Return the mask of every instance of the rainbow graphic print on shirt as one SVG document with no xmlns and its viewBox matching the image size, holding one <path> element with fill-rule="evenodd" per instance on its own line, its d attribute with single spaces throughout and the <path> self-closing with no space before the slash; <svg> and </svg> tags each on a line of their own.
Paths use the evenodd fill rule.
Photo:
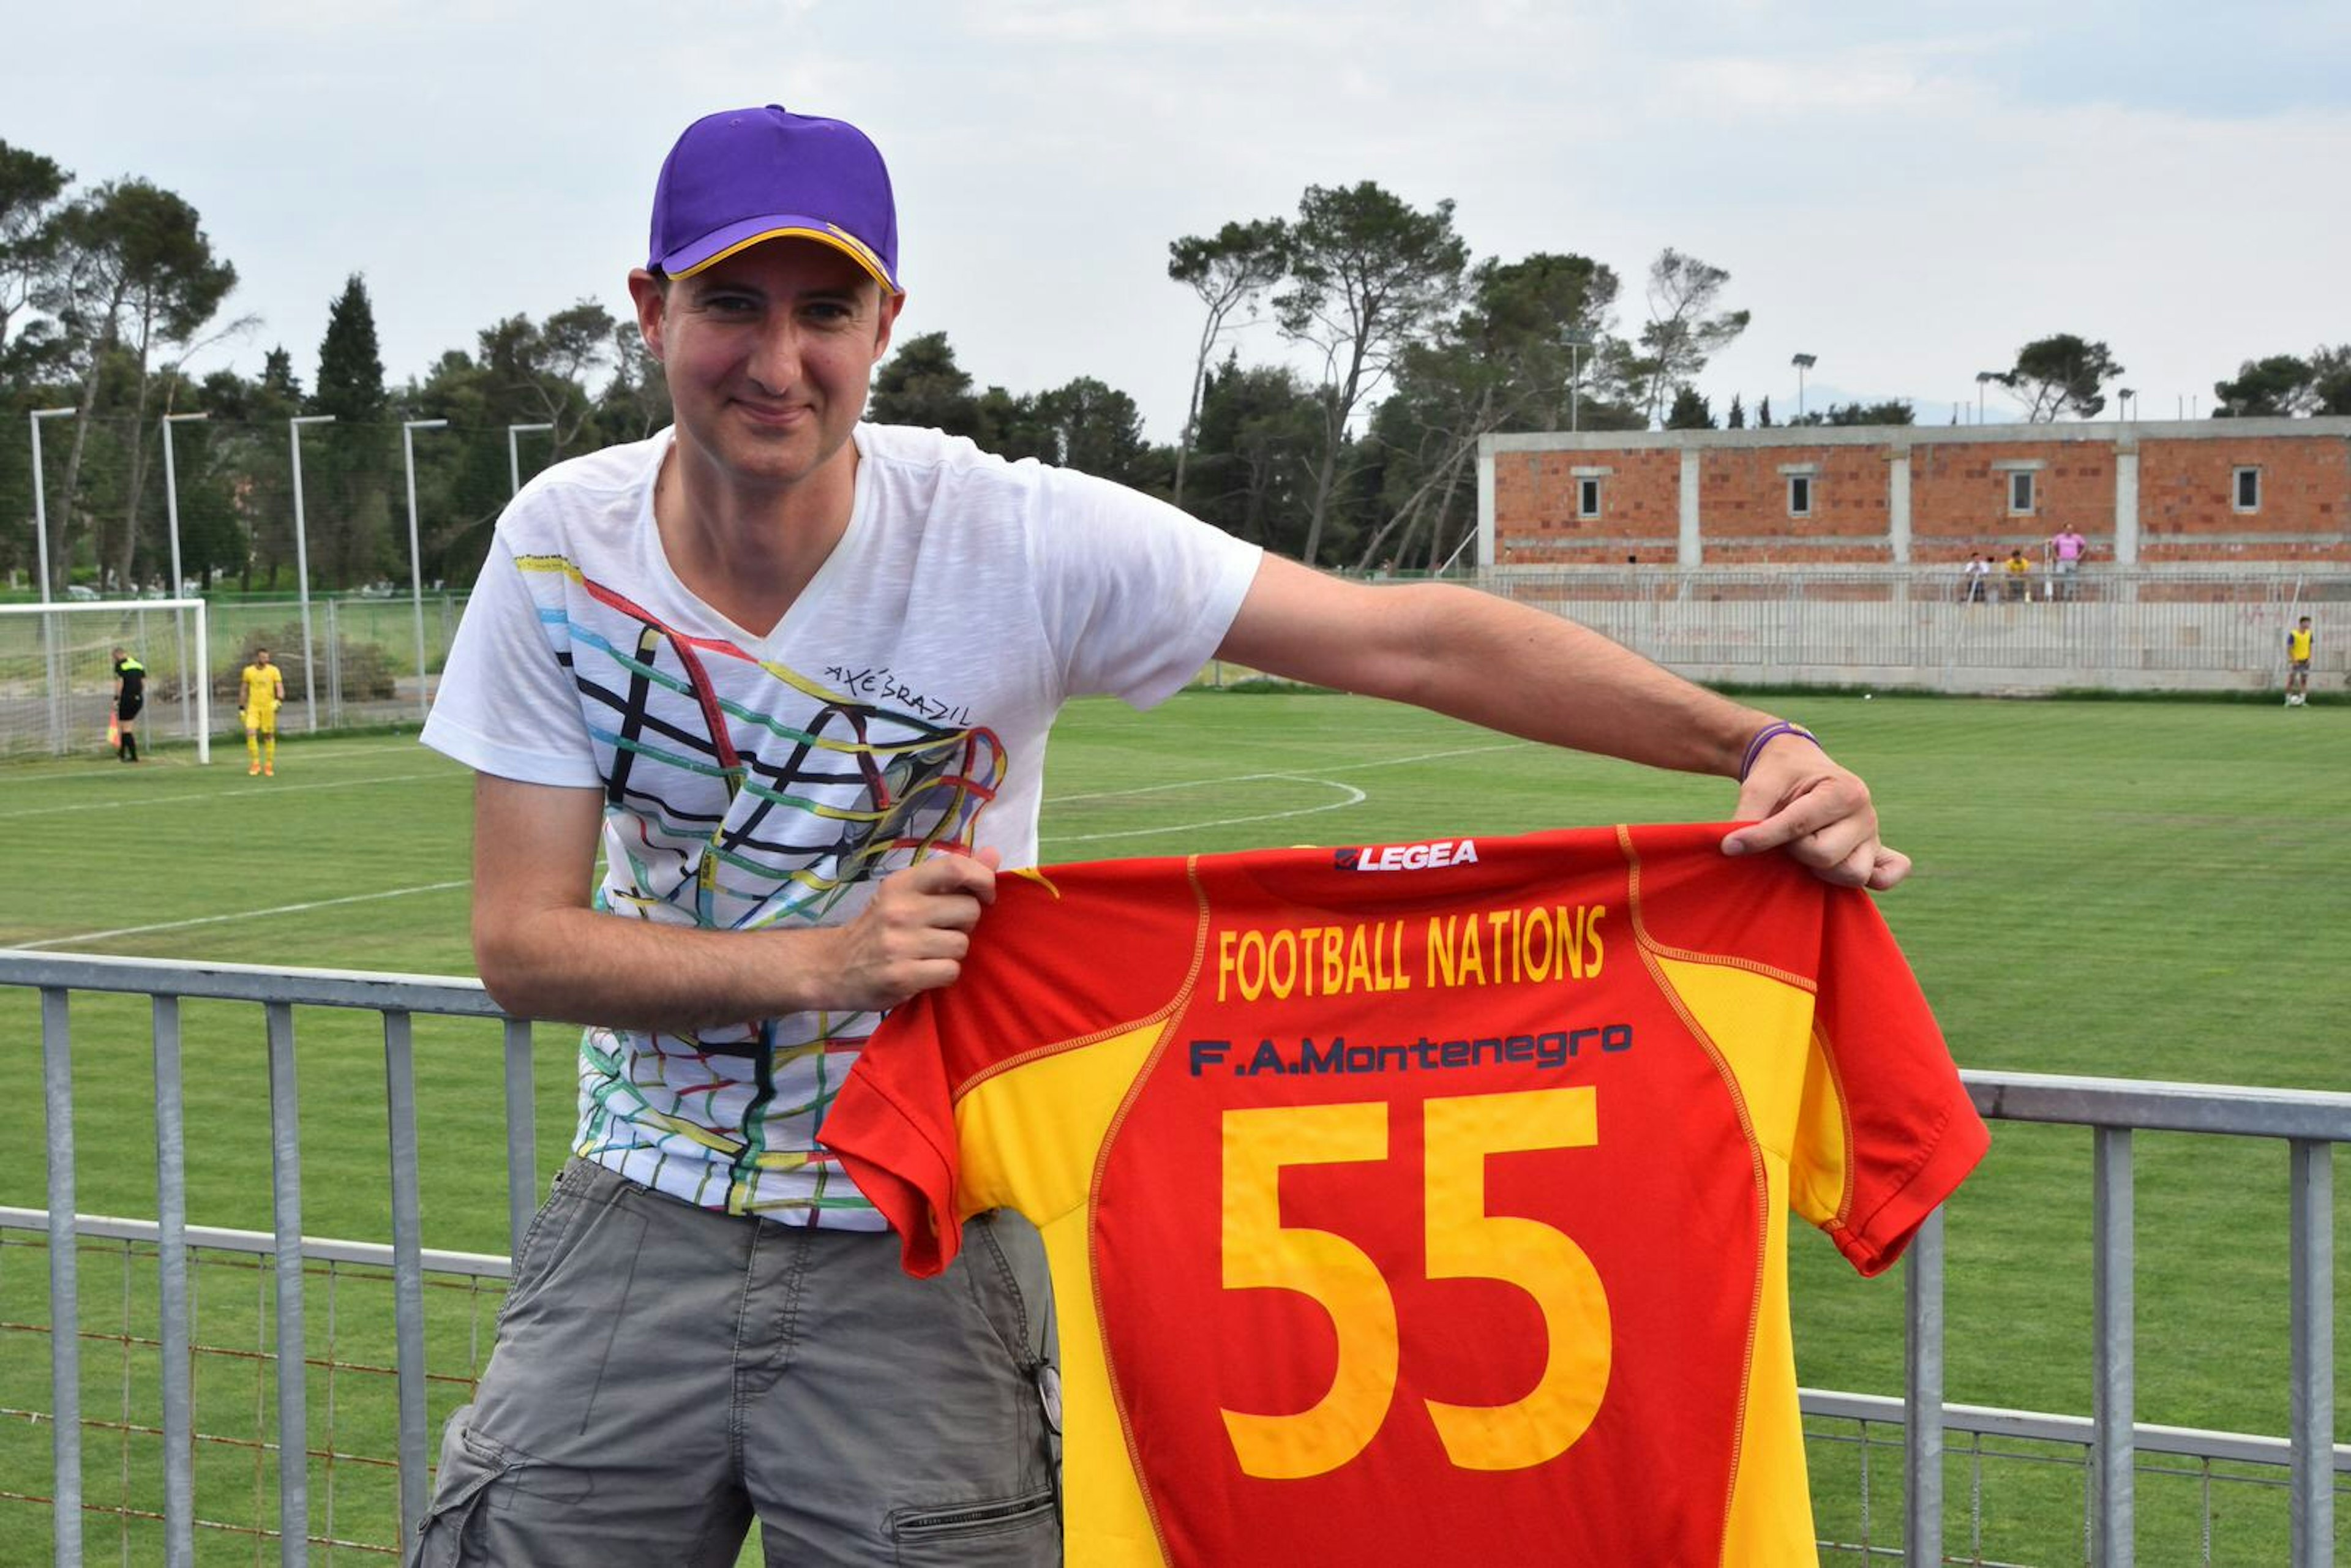
<svg viewBox="0 0 2351 1568">
<path fill-rule="evenodd" d="M 1865 894 L 1829 888 L 1780 856 L 1726 860 L 1719 828 L 1679 826 L 1069 866 L 1003 879 L 961 980 L 891 1015 L 837 1100 L 823 1136 L 900 1232 L 911 1270 L 942 1268 L 969 1213 L 1009 1207 L 1040 1225 L 1053 1270 L 1062 1337 L 1068 1560 L 1092 1567 L 1519 1563 L 1763 1567 L 1813 1561 L 1783 1259 L 1790 1210 L 1825 1232 L 1862 1272 L 1885 1269 L 1988 1145 L 1910 972 Z"/>
<path fill-rule="evenodd" d="M 653 921 L 736 932 L 846 920 L 882 877 L 933 852 L 967 847 L 1007 765 L 996 736 L 948 705 L 870 670 L 805 673 L 761 657 L 729 638 L 687 634 L 558 555 L 515 558 L 551 645 L 577 687 L 605 794 L 604 872 L 595 897 L 598 910 Z M 815 1134 L 876 1015 L 855 1012 L 798 1015 L 682 1034 L 589 1030 L 581 1040 L 580 1155 L 693 1203 L 782 1219 L 852 1223 L 867 1206 L 819 1146 Z"/>
</svg>

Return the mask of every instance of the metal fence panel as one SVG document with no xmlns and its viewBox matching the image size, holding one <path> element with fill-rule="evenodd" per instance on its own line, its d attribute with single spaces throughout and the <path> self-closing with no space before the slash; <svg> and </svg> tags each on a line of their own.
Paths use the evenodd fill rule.
<svg viewBox="0 0 2351 1568">
<path fill-rule="evenodd" d="M 0 951 L 0 984 L 38 991 L 49 1159 L 47 1209 L 0 1209 L 0 1249 L 46 1251 L 49 1322 L 50 1409 L 0 1412 L 52 1423 L 49 1504 L 57 1563 L 82 1563 L 86 1515 L 161 1520 L 167 1563 L 192 1563 L 198 1531 L 277 1539 L 281 1563 L 307 1563 L 312 1543 L 391 1556 L 423 1516 L 430 1448 L 427 1394 L 434 1385 L 471 1385 L 490 1350 L 486 1325 L 507 1259 L 425 1249 L 420 1222 L 413 1016 L 504 1019 L 476 981 Z M 2086 1535 L 2098 1563 L 2133 1560 L 2137 1478 L 2178 1455 L 2205 1489 L 2205 1560 L 2211 1561 L 2212 1488 L 2262 1484 L 2291 1491 L 2293 1561 L 2301 1568 L 2332 1561 L 2335 1495 L 2351 1463 L 2333 1437 L 2333 1145 L 2351 1141 L 2351 1095 L 2018 1073 L 1961 1075 L 1987 1118 L 2083 1126 L 2095 1140 L 2097 1394 L 2090 1417 L 1949 1405 L 1942 1396 L 1942 1216 L 1924 1226 L 1906 1263 L 1908 1355 L 1906 1400 L 1806 1391 L 1806 1418 L 1857 1424 L 1858 1439 L 1813 1431 L 1813 1441 L 1858 1443 L 1863 1552 L 1891 1552 L 1870 1542 L 1870 1459 L 1876 1427 L 1904 1427 L 1904 1553 L 1913 1563 L 1941 1561 L 1953 1433 L 1970 1467 L 1970 1514 L 1980 1552 L 1981 1472 L 1986 1459 L 2078 1465 L 2088 1475 Z M 2131 1138 L 2139 1130 L 2263 1137 L 2287 1142 L 2292 1172 L 2293 1416 L 2283 1438 L 2147 1427 L 2133 1419 Z M 382 1018 L 393 1240 L 390 1246 L 302 1237 L 295 1009 L 308 1006 L 371 1010 Z M 274 1232 L 234 1232 L 185 1225 L 180 1001 L 190 997 L 257 1004 L 269 1069 Z M 152 1004 L 158 1180 L 156 1221 L 77 1214 L 69 998 L 75 991 L 147 995 Z M 517 1244 L 537 1195 L 528 1021 L 502 1021 L 510 1245 Z M 265 1456 L 277 1454 L 277 1525 L 217 1520 L 186 1449 L 249 1448 L 255 1504 L 266 1495 Z M 244 1439 L 193 1419 L 202 1365 L 249 1367 L 257 1427 Z M 125 1403 L 119 1419 L 82 1408 L 80 1350 L 85 1343 L 113 1343 L 124 1360 Z M 96 1255 L 123 1270 L 124 1322 L 115 1333 L 84 1326 L 78 1264 Z M 465 1372 L 432 1371 L 432 1297 L 454 1291 L 465 1302 Z M 123 1446 L 124 1491 L 116 1503 L 93 1502 L 83 1487 L 85 1434 L 97 1432 Z M 345 1343 L 346 1293 L 392 1298 L 390 1342 Z M 134 1357 L 154 1357 L 165 1409 L 159 1430 L 135 1421 L 128 1393 Z M 130 1497 L 132 1441 L 161 1444 L 162 1508 L 147 1511 Z M 252 1317 L 254 1343 L 242 1351 L 202 1328 L 207 1312 Z M 138 1333 L 129 1306 L 151 1268 L 162 1322 L 153 1340 Z M 392 1479 L 380 1510 L 338 1500 L 351 1473 Z M 203 1277 L 251 1271 L 255 1300 L 205 1298 Z M 353 1512 L 390 1516 L 390 1540 L 352 1538 Z M 313 1348 L 308 1292 L 323 1291 L 323 1330 Z M 0 1498 L 39 1499 L 16 1478 L 0 1475 Z M 311 1441 L 312 1400 L 323 1391 L 324 1436 Z M 2046 1452 L 2011 1456 L 1986 1442 L 2038 1445 Z M 274 1366 L 275 1416 L 260 1411 Z M 345 1437 L 389 1424 L 390 1438 Z M 326 1482 L 313 1499 L 312 1464 Z"/>
</svg>

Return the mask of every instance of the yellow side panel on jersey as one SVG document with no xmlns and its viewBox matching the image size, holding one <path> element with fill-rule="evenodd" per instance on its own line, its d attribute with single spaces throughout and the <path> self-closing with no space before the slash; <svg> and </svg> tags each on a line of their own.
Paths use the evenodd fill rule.
<svg viewBox="0 0 2351 1568">
<path fill-rule="evenodd" d="M 965 1094 L 955 1107 L 959 1145 L 964 1155 L 958 1206 L 967 1212 L 1014 1206 L 1038 1219 L 1055 1288 L 1065 1409 L 1115 1409 L 1090 1262 L 1092 1201 L 1100 1156 L 1120 1112 L 1166 1031 L 1163 1018 L 1087 1047 L 1043 1054 L 987 1078 Z M 1065 1542 L 1069 1562 L 1109 1568 L 1161 1568 L 1163 1560 L 1139 1483 L 1123 1444 L 1078 1441 L 1065 1450 L 1063 1481 L 1071 1513 L 1092 1521 L 1086 1537 Z M 1025 1135 L 1023 1128 L 1051 1125 L 1051 1136 Z"/>
<path fill-rule="evenodd" d="M 1792 1144 L 1811 1156 L 1822 1128 L 1806 1124 L 1819 1110 L 1813 1090 L 1812 995 L 1800 988 L 1748 968 L 1657 957 L 1658 968 L 1733 1071 L 1763 1155 L 1768 1187 L 1762 1280 L 1743 1412 L 1739 1460 L 1724 1536 L 1723 1564 L 1742 1565 L 1813 1561 L 1812 1533 L 1800 1413 L 1793 1376 L 1772 1371 L 1793 1366 L 1785 1259 Z M 1842 1115 L 1832 1117 L 1838 1171 L 1844 1167 Z"/>
</svg>

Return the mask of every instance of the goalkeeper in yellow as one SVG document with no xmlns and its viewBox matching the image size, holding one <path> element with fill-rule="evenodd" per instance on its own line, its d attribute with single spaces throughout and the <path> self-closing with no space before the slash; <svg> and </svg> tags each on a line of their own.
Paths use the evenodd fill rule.
<svg viewBox="0 0 2351 1568">
<path fill-rule="evenodd" d="M 239 712 L 245 729 L 249 761 L 248 775 L 274 775 L 274 761 L 277 744 L 277 713 L 286 697 L 283 672 L 272 664 L 267 647 L 256 648 L 253 662 L 241 671 Z"/>
</svg>

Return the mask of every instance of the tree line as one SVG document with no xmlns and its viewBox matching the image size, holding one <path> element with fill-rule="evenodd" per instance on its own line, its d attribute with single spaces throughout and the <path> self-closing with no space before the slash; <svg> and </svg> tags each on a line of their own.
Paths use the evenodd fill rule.
<svg viewBox="0 0 2351 1568">
<path fill-rule="evenodd" d="M 1696 386 L 1709 362 L 1750 327 L 1750 312 L 1729 307 L 1729 271 L 1669 247 L 1650 261 L 1631 300 L 1614 267 L 1571 251 L 1476 259 L 1456 229 L 1450 200 L 1421 209 L 1369 181 L 1304 191 L 1293 214 L 1242 220 L 1169 243 L 1167 278 L 1190 293 L 1199 323 L 1184 423 L 1174 443 L 1150 442 L 1133 397 L 1090 376 L 1037 393 L 977 383 L 941 330 L 904 336 L 875 374 L 871 417 L 941 428 L 1003 455 L 1071 466 L 1159 495 L 1219 528 L 1317 565 L 1435 570 L 1452 559 L 1475 524 L 1476 451 L 1480 436 L 1506 432 L 1771 427 L 1771 400 L 1716 411 Z M 82 188 L 54 159 L 0 141 L 0 414 L 70 409 L 42 426 L 53 449 L 43 468 L 52 592 L 80 578 L 110 592 L 136 591 L 168 576 L 168 513 L 176 503 L 183 574 L 201 585 L 280 591 L 294 571 L 297 442 L 312 584 L 344 589 L 408 575 L 403 423 L 445 422 L 413 434 L 420 551 L 428 579 L 470 583 L 520 468 L 653 433 L 670 419 L 666 391 L 631 320 L 587 299 L 543 318 L 507 317 L 396 388 L 386 384 L 365 278 L 355 272 L 334 301 L 307 387 L 283 345 L 267 351 L 257 376 L 190 366 L 256 323 L 225 313 L 237 277 L 183 197 L 131 176 Z M 1996 381 L 2037 421 L 2096 417 L 2125 372 L 2106 343 L 2062 333 L 2027 342 Z M 2247 361 L 2215 391 L 2220 417 L 2351 413 L 2351 345 Z M 0 438 L 0 570 L 26 574 L 37 553 L 29 443 Z M 1907 399 L 1808 410 L 1786 424 L 1911 423 Z M 1285 346 L 1279 362 L 1244 362 L 1237 330 L 1262 319 Z M 326 416 L 293 435 L 294 417 Z"/>
</svg>

